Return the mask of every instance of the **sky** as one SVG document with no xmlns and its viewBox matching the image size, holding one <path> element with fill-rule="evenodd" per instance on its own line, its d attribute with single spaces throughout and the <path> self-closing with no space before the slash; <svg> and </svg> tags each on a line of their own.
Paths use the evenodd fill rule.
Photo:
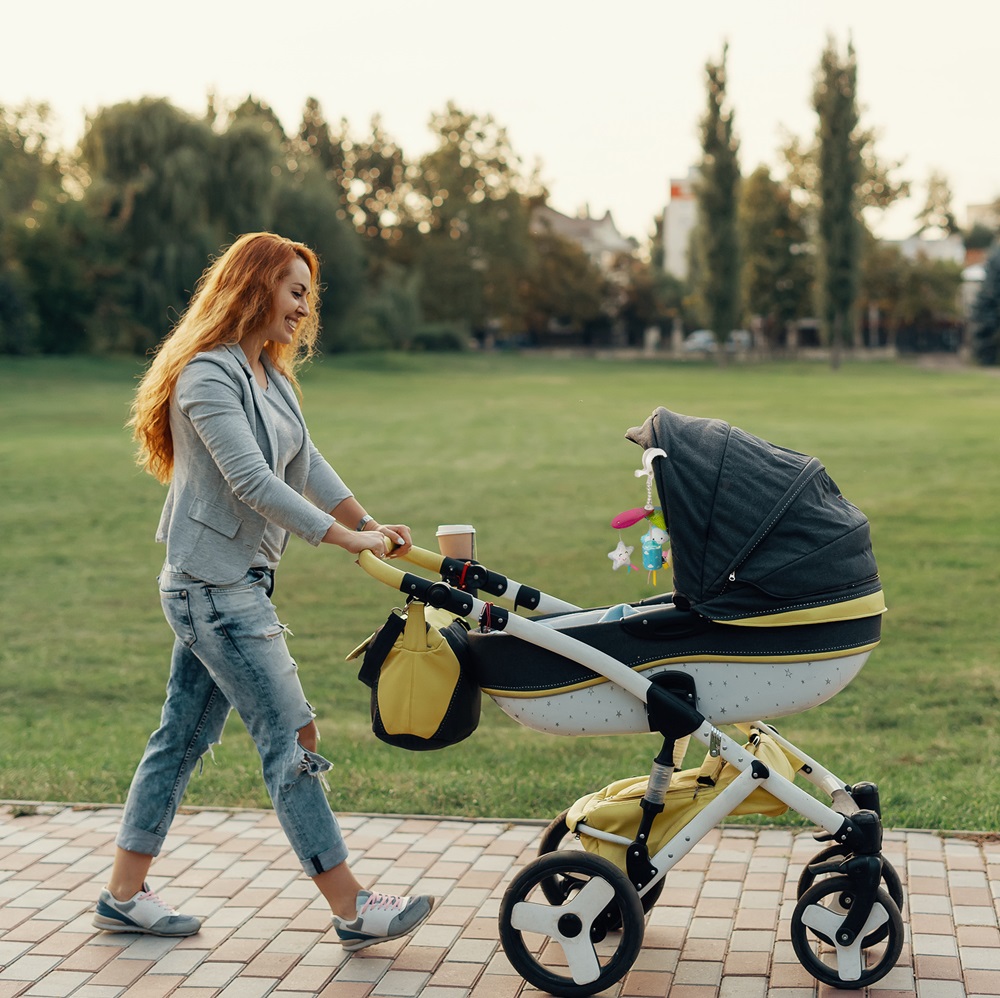
<svg viewBox="0 0 1000 998">
<path fill-rule="evenodd" d="M 912 181 L 914 194 L 873 225 L 880 235 L 899 239 L 913 231 L 931 170 L 943 173 L 950 183 L 956 216 L 965 225 L 967 205 L 990 202 L 1000 196 L 1000 140 L 996 128 L 996 41 L 1000 34 L 999 0 L 688 0 L 387 0 L 366 4 L 313 0 L 264 5 L 254 0 L 178 0 L 157 4 L 102 0 L 49 0 L 44 4 L 6 4 L 0 18 L 0 106 L 46 101 L 56 115 L 58 143 L 70 149 L 83 133 L 87 116 L 106 106 L 152 95 L 200 115 L 210 91 L 231 105 L 251 94 L 272 106 L 288 132 L 297 129 L 306 97 L 317 97 L 329 122 L 347 118 L 352 135 L 363 138 L 374 113 L 410 161 L 433 148 L 429 119 L 452 101 L 465 111 L 494 118 L 505 130 L 527 173 L 537 164 L 554 208 L 568 214 L 611 212 L 621 232 L 645 242 L 668 196 L 670 178 L 684 176 L 700 157 L 698 123 L 706 105 L 705 63 L 718 60 L 728 42 L 728 85 L 744 176 L 763 163 L 777 170 L 785 134 L 811 139 L 817 125 L 811 102 L 814 74 L 829 35 L 843 52 L 852 38 L 858 61 L 858 93 L 864 125 L 875 129 L 880 158 L 903 163 L 897 174 Z"/>
</svg>

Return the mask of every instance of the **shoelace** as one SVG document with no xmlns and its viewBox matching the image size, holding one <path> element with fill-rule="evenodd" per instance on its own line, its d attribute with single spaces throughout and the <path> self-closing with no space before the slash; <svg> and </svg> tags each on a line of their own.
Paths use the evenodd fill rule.
<svg viewBox="0 0 1000 998">
<path fill-rule="evenodd" d="M 172 915 L 177 913 L 175 909 L 162 900 L 158 895 L 151 891 L 140 892 L 139 897 L 143 900 L 147 900 L 153 902 L 169 914 Z"/>
<path fill-rule="evenodd" d="M 409 896 L 399 896 L 375 892 L 370 895 L 363 905 L 358 914 L 363 915 L 366 911 L 377 909 L 397 911 L 402 911 L 406 906 L 409 900 Z"/>
</svg>

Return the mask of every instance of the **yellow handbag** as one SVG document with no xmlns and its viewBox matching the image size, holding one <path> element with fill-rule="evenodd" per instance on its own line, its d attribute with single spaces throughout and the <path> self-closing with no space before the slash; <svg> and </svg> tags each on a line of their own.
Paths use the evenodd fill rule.
<svg viewBox="0 0 1000 998">
<path fill-rule="evenodd" d="M 412 600 L 404 611 L 394 610 L 383 627 L 349 657 L 354 657 L 363 649 L 364 659 L 358 678 L 371 688 L 372 729 L 378 738 L 392 745 L 412 750 L 434 749 L 456 744 L 471 735 L 478 725 L 481 711 L 481 692 L 468 667 L 468 626 L 464 619 Z"/>
</svg>

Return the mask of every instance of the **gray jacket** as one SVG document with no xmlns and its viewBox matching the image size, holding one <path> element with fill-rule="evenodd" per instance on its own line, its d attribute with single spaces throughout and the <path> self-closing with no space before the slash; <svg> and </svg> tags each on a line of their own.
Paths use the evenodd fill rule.
<svg viewBox="0 0 1000 998">
<path fill-rule="evenodd" d="M 261 355 L 271 387 L 279 392 L 302 424 L 304 445 L 287 465 L 284 481 L 274 474 L 272 457 L 275 447 L 274 433 L 262 417 L 263 400 L 249 364 L 238 344 L 196 354 L 181 373 L 171 401 L 170 424 L 174 447 L 173 475 L 155 539 L 167 545 L 166 561 L 175 568 L 217 586 L 238 582 L 248 571 L 260 546 L 267 520 L 317 546 L 334 521 L 329 511 L 352 493 L 311 442 L 294 389 L 286 379 L 272 368 L 266 354 Z"/>
</svg>

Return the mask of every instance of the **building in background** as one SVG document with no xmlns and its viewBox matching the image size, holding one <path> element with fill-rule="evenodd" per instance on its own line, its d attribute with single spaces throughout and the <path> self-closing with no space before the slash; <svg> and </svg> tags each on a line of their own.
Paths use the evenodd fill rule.
<svg viewBox="0 0 1000 998">
<path fill-rule="evenodd" d="M 620 233 L 609 210 L 602 218 L 591 217 L 587 208 L 576 217 L 566 216 L 547 205 L 537 205 L 532 212 L 530 226 L 532 232 L 549 232 L 578 245 L 603 274 L 609 273 L 620 255 L 632 256 L 638 249 L 637 241 Z"/>
<path fill-rule="evenodd" d="M 685 178 L 672 178 L 669 182 L 669 200 L 664 210 L 663 221 L 664 270 L 679 279 L 686 280 L 689 272 L 689 264 L 688 253 L 691 233 L 697 224 L 697 205 L 695 187 L 698 177 L 698 170 L 692 166 Z"/>
</svg>

